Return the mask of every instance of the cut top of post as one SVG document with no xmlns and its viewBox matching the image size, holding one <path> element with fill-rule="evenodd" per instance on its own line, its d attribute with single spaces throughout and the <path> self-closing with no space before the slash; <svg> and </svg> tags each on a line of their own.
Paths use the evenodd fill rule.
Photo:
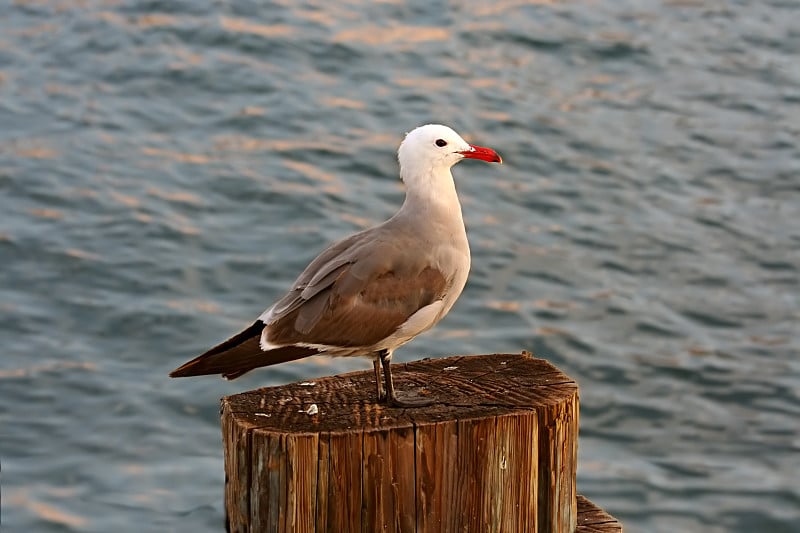
<svg viewBox="0 0 800 533">
<path fill-rule="evenodd" d="M 373 371 L 364 371 L 290 384 L 278 387 L 263 388 L 223 398 L 223 407 L 241 426 L 290 433 L 320 433 L 405 427 L 421 423 L 434 423 L 441 420 L 464 419 L 504 415 L 520 410 L 529 410 L 561 403 L 577 393 L 577 383 L 545 360 L 533 358 L 526 354 L 494 354 L 479 356 L 460 356 L 438 359 L 427 359 L 393 366 L 399 389 L 421 389 L 424 397 L 436 400 L 435 405 L 413 408 L 395 408 L 376 403 Z"/>
</svg>

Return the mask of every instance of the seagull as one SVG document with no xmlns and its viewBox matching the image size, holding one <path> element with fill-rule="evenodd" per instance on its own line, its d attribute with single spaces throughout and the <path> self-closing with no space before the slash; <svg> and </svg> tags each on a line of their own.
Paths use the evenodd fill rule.
<svg viewBox="0 0 800 533">
<path fill-rule="evenodd" d="M 170 372 L 171 377 L 221 374 L 225 379 L 234 379 L 254 369 L 316 355 L 335 356 L 365 356 L 373 359 L 378 401 L 396 407 L 419 407 L 436 403 L 425 398 L 402 398 L 394 388 L 390 361 L 395 350 L 434 326 L 449 312 L 465 286 L 471 263 L 469 246 L 451 167 L 465 158 L 502 163 L 502 158 L 492 149 L 469 144 L 454 130 L 444 125 L 428 124 L 415 129 L 406 135 L 398 150 L 400 176 L 406 187 L 405 201 L 394 216 L 377 226 L 361 231 L 332 244 L 310 263 L 283 297 L 262 313 L 250 327 Z"/>
</svg>

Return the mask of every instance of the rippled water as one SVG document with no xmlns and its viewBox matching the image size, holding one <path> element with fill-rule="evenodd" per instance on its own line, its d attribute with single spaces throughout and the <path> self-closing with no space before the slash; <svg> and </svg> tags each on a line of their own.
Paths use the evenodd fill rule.
<svg viewBox="0 0 800 533">
<path fill-rule="evenodd" d="M 432 121 L 448 123 L 475 142 L 496 148 L 508 163 L 502 167 L 465 163 L 455 169 L 473 249 L 473 274 L 458 304 L 438 328 L 397 353 L 400 360 L 436 355 L 534 350 L 580 381 L 582 402 L 578 489 L 636 531 L 795 532 L 800 514 L 800 334 L 800 5 L 792 1 L 444 2 L 327 2 L 297 3 L 21 0 L 0 4 L 0 250 L 1 270 L 0 451 L 4 525 L 11 531 L 216 531 L 223 526 L 223 471 L 217 400 L 222 394 L 371 366 L 366 361 L 322 360 L 279 366 L 230 383 L 213 378 L 170 381 L 167 371 L 247 324 L 287 287 L 298 272 L 327 242 L 390 216 L 402 200 L 394 153 L 403 132 Z"/>
</svg>

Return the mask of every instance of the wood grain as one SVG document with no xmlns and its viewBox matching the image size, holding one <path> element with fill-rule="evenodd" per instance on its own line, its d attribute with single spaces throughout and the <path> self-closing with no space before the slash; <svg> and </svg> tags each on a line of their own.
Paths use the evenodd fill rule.
<svg viewBox="0 0 800 533">
<path fill-rule="evenodd" d="M 623 533 L 623 529 L 622 524 L 606 512 L 595 505 L 585 497 L 577 495 L 578 515 L 578 523 L 576 533 Z"/>
<path fill-rule="evenodd" d="M 528 532 L 575 531 L 580 518 L 574 480 L 577 466 L 578 390 L 576 383 L 548 362 L 525 355 L 497 354 L 420 361 L 393 366 L 397 388 L 435 399 L 436 405 L 412 409 L 393 408 L 375 403 L 372 371 L 351 373 L 303 383 L 260 389 L 222 399 L 222 420 L 226 461 L 226 511 L 228 531 L 378 532 L 524 531 Z M 603 525 L 588 513 L 583 527 Z"/>
</svg>

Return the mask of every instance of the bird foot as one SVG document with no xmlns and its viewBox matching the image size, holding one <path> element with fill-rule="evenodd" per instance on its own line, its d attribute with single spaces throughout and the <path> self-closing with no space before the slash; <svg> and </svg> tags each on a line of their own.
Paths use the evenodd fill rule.
<svg viewBox="0 0 800 533">
<path fill-rule="evenodd" d="M 389 406 L 403 408 L 414 408 L 425 407 L 433 405 L 437 402 L 433 399 L 420 397 L 411 398 L 407 397 L 401 398 L 396 393 L 393 397 L 387 398 L 387 403 Z"/>
</svg>

